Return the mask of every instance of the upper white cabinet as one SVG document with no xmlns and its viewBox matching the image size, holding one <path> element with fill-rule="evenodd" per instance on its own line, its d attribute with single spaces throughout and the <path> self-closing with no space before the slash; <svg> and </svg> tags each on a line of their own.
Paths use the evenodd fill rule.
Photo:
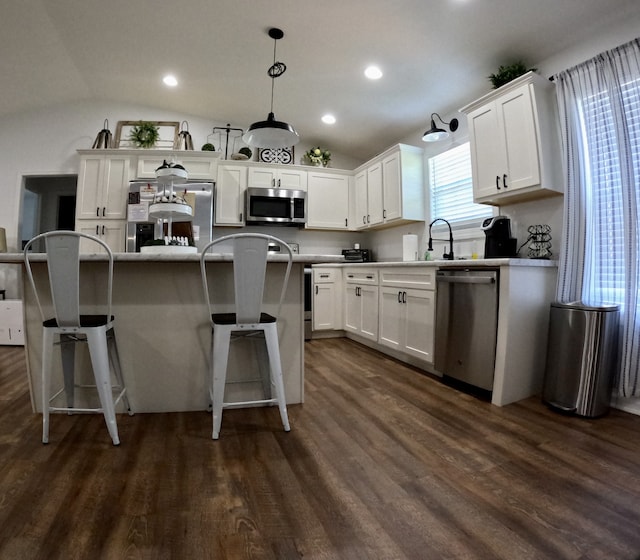
<svg viewBox="0 0 640 560">
<path fill-rule="evenodd" d="M 299 169 L 282 167 L 272 167 L 249 167 L 248 172 L 248 184 L 250 187 L 265 188 L 279 188 L 288 189 L 307 190 L 307 172 Z"/>
<path fill-rule="evenodd" d="M 220 226 L 244 226 L 244 213 L 245 193 L 247 186 L 247 165 L 222 163 L 218 165 L 215 202 L 215 225 Z"/>
<path fill-rule="evenodd" d="M 554 87 L 549 81 L 532 72 L 530 72 L 461 109 L 467 116 L 471 144 L 474 202 L 496 205 L 560 194 L 564 191 L 560 170 L 560 155 Z"/>
<path fill-rule="evenodd" d="M 424 221 L 424 194 L 423 149 L 402 144 L 398 144 L 356 170 L 354 183 L 355 201 L 355 229 L 386 227 L 412 221 Z"/>
<path fill-rule="evenodd" d="M 126 219 L 128 184 L 132 178 L 131 174 L 132 160 L 128 155 L 119 156 L 103 155 L 99 153 L 81 156 L 78 178 L 76 210 L 76 219 Z"/>
<path fill-rule="evenodd" d="M 136 178 L 141 179 L 156 179 L 156 169 L 162 165 L 164 161 L 179 163 L 187 170 L 189 180 L 196 180 L 215 181 L 216 177 L 218 161 L 220 154 L 217 152 L 177 152 L 168 157 L 155 155 L 151 153 L 139 156 L 137 160 L 137 167 Z"/>
<path fill-rule="evenodd" d="M 307 201 L 307 229 L 347 230 L 349 226 L 348 220 L 349 212 L 349 194 L 350 178 L 349 174 L 319 170 L 308 172 Z"/>
</svg>

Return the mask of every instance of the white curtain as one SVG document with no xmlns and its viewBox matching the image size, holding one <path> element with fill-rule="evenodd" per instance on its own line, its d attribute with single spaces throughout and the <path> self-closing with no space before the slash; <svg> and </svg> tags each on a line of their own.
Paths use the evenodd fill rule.
<svg viewBox="0 0 640 560">
<path fill-rule="evenodd" d="M 639 227 L 640 191 L 640 38 L 554 76 L 558 100 L 566 185 L 564 216 L 563 246 L 561 250 L 557 299 L 562 302 L 581 300 L 589 304 L 616 303 L 620 305 L 620 364 L 617 388 L 620 395 L 626 397 L 640 396 L 640 300 L 638 296 L 638 280 L 640 276 L 640 231 Z"/>
</svg>

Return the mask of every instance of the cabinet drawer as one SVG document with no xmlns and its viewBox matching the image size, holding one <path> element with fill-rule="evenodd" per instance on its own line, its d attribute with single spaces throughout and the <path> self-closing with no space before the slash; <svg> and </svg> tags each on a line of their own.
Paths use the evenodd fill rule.
<svg viewBox="0 0 640 560">
<path fill-rule="evenodd" d="M 407 288 L 431 290 L 435 290 L 436 267 L 414 268 L 408 268 L 396 269 L 390 268 L 381 270 L 381 285 L 386 286 Z"/>
<path fill-rule="evenodd" d="M 378 271 L 374 270 L 345 270 L 345 281 L 348 283 L 368 284 L 377 285 L 378 283 Z"/>
<path fill-rule="evenodd" d="M 313 279 L 314 283 L 332 283 L 336 281 L 337 277 L 338 271 L 334 269 L 313 269 Z"/>
</svg>

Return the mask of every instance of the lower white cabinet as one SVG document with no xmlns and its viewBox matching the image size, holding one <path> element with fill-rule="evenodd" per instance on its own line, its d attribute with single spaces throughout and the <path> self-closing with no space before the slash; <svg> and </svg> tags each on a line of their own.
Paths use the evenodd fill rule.
<svg viewBox="0 0 640 560">
<path fill-rule="evenodd" d="M 24 332 L 23 303 L 19 300 L 0 300 L 0 345 L 24 345 Z"/>
<path fill-rule="evenodd" d="M 356 271 L 347 269 L 344 273 L 345 278 L 344 303 L 345 312 L 344 317 L 344 330 L 374 341 L 378 340 L 378 272 L 370 270 Z"/>
<path fill-rule="evenodd" d="M 435 268 L 397 268 L 381 269 L 379 309 L 379 343 L 393 349 L 418 359 L 431 363 L 433 362 L 435 314 Z"/>
<path fill-rule="evenodd" d="M 338 268 L 321 268 L 313 270 L 313 294 L 312 315 L 313 331 L 342 330 L 342 271 Z"/>
<path fill-rule="evenodd" d="M 97 237 L 106 242 L 112 252 L 125 252 L 126 238 L 126 220 L 76 220 L 76 231 Z M 89 241 L 81 240 L 80 247 L 81 252 L 95 252 L 95 246 L 92 242 L 89 250 L 88 246 Z"/>
</svg>

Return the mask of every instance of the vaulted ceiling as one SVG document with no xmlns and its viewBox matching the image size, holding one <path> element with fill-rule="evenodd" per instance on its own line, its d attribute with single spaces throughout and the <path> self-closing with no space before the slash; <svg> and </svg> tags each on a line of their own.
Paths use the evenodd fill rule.
<svg viewBox="0 0 640 560">
<path fill-rule="evenodd" d="M 637 0 L 322 0 L 280 0 L 273 2 L 250 0 L 182 0 L 178 2 L 150 0 L 6 0 L 2 6 L 0 116 L 57 104 L 90 99 L 139 104 L 199 116 L 245 129 L 251 122 L 267 118 L 272 84 L 266 72 L 273 61 L 273 41 L 266 33 L 270 27 L 280 27 L 286 35 L 277 44 L 277 59 L 288 66 L 284 75 L 275 80 L 274 109 L 277 118 L 294 124 L 306 144 L 320 144 L 358 159 L 367 159 L 417 129 L 427 127 L 431 112 L 448 113 L 491 89 L 487 77 L 501 64 L 520 59 L 531 65 L 575 44 L 599 29 L 637 13 Z M 362 73 L 368 64 L 377 64 L 385 75 L 378 81 L 368 81 Z M 169 90 L 160 81 L 165 73 L 173 73 L 181 83 Z M 333 113 L 338 121 L 329 127 L 319 120 L 324 113 Z"/>
</svg>

